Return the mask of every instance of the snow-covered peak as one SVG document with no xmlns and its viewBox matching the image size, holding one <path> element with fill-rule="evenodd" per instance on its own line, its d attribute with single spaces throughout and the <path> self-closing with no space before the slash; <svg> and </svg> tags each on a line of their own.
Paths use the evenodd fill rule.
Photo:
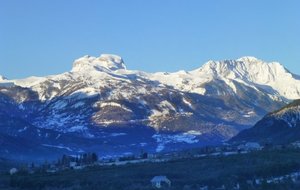
<svg viewBox="0 0 300 190">
<path fill-rule="evenodd" d="M 237 60 L 237 61 L 248 62 L 263 62 L 261 60 L 255 57 L 251 56 L 246 56 L 242 57 L 238 59 Z"/>
<path fill-rule="evenodd" d="M 3 87 L 10 87 L 14 85 L 14 83 L 10 81 L 6 78 L 4 76 L 0 75 L 0 86 Z"/>
<path fill-rule="evenodd" d="M 108 81 L 107 84 L 112 82 L 112 78 L 117 83 L 120 81 L 134 82 L 141 81 L 153 81 L 158 82 L 162 85 L 167 85 L 179 90 L 204 95 L 209 92 L 207 86 L 216 82 L 223 81 L 226 86 L 224 91 L 230 94 L 238 92 L 239 88 L 237 82 L 259 91 L 261 90 L 273 98 L 297 99 L 300 98 L 300 77 L 294 75 L 277 62 L 271 62 L 269 63 L 254 57 L 243 57 L 235 60 L 209 61 L 199 68 L 192 71 L 180 71 L 172 73 L 161 72 L 153 73 L 148 73 L 140 71 L 126 70 L 125 64 L 120 56 L 108 54 L 103 54 L 99 57 L 85 56 L 74 61 L 72 71 L 58 75 L 43 77 L 30 77 L 25 79 L 13 80 L 6 80 L 1 83 L 11 82 L 19 86 L 32 88 L 36 91 L 43 97 L 44 91 L 45 81 L 55 82 L 54 86 L 59 86 L 60 81 L 76 80 L 84 82 L 97 89 Z"/>
<path fill-rule="evenodd" d="M 122 58 L 120 56 L 109 54 L 103 54 L 99 57 L 94 57 L 87 55 L 78 59 L 74 61 L 73 65 L 72 72 L 91 71 L 91 70 L 106 71 L 113 71 L 122 69 L 126 69 L 126 67 L 124 63 Z"/>
<path fill-rule="evenodd" d="M 273 95 L 279 94 L 283 97 L 289 99 L 295 99 L 300 98 L 300 82 L 298 78 L 287 70 L 284 66 L 277 62 L 265 62 L 261 60 L 254 57 L 243 57 L 236 60 L 209 61 L 200 68 L 191 72 L 193 73 L 197 73 L 198 76 L 209 76 L 213 78 L 217 78 L 226 81 L 237 81 L 251 86 L 255 86 L 259 88 L 263 88 Z"/>
<path fill-rule="evenodd" d="M 6 78 L 4 76 L 0 75 L 0 81 L 6 80 Z"/>
<path fill-rule="evenodd" d="M 286 78 L 292 78 L 292 74 L 287 71 L 282 65 L 276 62 L 267 63 L 254 57 L 242 57 L 242 58 L 235 60 L 214 61 L 210 61 L 203 65 L 198 71 L 203 72 L 207 74 L 210 74 L 216 77 L 223 77 L 231 79 L 239 79 L 245 81 L 252 82 L 260 84 L 265 84 L 276 81 L 278 79 L 283 77 Z"/>
</svg>

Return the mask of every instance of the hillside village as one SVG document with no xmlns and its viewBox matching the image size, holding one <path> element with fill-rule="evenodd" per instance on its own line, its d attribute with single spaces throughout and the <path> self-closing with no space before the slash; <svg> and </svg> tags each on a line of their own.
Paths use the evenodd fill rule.
<svg viewBox="0 0 300 190">
<path fill-rule="evenodd" d="M 73 156 L 75 155 L 64 155 L 56 161 L 50 162 L 46 161 L 41 164 L 32 163 L 30 164 L 12 168 L 8 171 L 10 176 L 21 175 L 30 175 L 47 173 L 54 174 L 65 171 L 74 170 L 78 170 L 78 171 L 104 167 L 119 167 L 127 165 L 134 165 L 152 163 L 167 163 L 179 160 L 183 160 L 207 158 L 219 158 L 237 155 L 249 154 L 255 152 L 265 152 L 275 150 L 300 150 L 300 142 L 295 142 L 288 145 L 273 145 L 269 144 L 261 145 L 256 142 L 244 142 L 246 143 L 234 144 L 225 144 L 221 146 L 211 147 L 206 147 L 178 152 L 171 152 L 151 154 L 143 151 L 138 155 L 129 154 L 115 157 L 100 157 L 95 153 L 89 153 Z M 299 170 L 279 176 L 270 176 L 266 178 L 253 178 L 245 179 L 244 182 L 250 187 L 258 187 L 264 184 L 279 184 L 289 182 L 300 184 L 300 167 Z M 161 185 L 161 181 L 156 182 L 151 186 L 155 189 L 171 189 L 172 178 L 166 178 L 169 176 L 160 176 L 164 173 L 157 173 L 157 176 L 153 176 L 153 178 L 149 180 L 149 184 L 153 184 L 153 180 L 154 179 L 167 179 L 170 181 L 167 185 Z M 241 189 L 240 182 L 236 182 L 228 187 L 228 184 L 223 184 L 218 187 L 214 187 L 204 184 L 198 187 L 203 190 L 214 189 Z"/>
<path fill-rule="evenodd" d="M 36 171 L 42 171 L 48 173 L 54 173 L 62 170 L 71 169 L 78 170 L 93 166 L 116 166 L 128 164 L 134 164 L 148 162 L 166 162 L 172 160 L 188 158 L 194 158 L 214 156 L 225 156 L 237 154 L 244 154 L 248 153 L 252 151 L 260 151 L 267 147 L 262 146 L 258 143 L 254 142 L 249 142 L 241 144 L 235 145 L 224 144 L 223 146 L 209 147 L 205 147 L 193 150 L 189 150 L 176 152 L 154 153 L 148 153 L 143 151 L 138 155 L 127 153 L 123 155 L 119 156 L 101 157 L 99 159 L 97 153 L 89 153 L 77 155 L 64 155 L 56 160 L 51 162 L 47 161 L 39 164 L 33 163 L 26 165 L 22 165 L 20 169 L 12 168 L 10 174 L 14 174 L 20 171 L 24 172 L 33 173 Z M 278 146 L 271 148 L 280 148 Z"/>
</svg>

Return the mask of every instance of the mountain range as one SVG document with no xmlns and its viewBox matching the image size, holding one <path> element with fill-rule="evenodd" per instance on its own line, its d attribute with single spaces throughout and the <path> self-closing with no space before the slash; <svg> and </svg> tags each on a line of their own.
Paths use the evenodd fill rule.
<svg viewBox="0 0 300 190">
<path fill-rule="evenodd" d="M 55 157 L 63 153 L 74 154 L 90 151 L 96 152 L 103 156 L 137 153 L 143 149 L 149 152 L 171 151 L 185 148 L 219 144 L 231 138 L 243 130 L 252 126 L 266 114 L 280 108 L 292 100 L 300 98 L 300 77 L 292 73 L 276 62 L 268 63 L 253 57 L 243 57 L 237 60 L 209 61 L 199 68 L 191 71 L 180 71 L 172 73 L 164 72 L 150 73 L 127 69 L 123 60 L 119 55 L 103 54 L 99 57 L 85 56 L 74 61 L 71 71 L 60 74 L 43 77 L 31 77 L 23 79 L 10 79 L 0 76 L 0 141 L 2 157 L 13 157 L 19 159 L 41 159 Z"/>
</svg>

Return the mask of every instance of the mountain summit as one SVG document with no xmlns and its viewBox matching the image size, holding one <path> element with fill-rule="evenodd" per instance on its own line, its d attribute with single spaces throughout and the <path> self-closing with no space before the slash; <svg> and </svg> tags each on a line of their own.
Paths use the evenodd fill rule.
<svg viewBox="0 0 300 190">
<path fill-rule="evenodd" d="M 268 63 L 254 57 L 243 57 L 236 60 L 210 61 L 205 64 L 197 70 L 200 73 L 197 75 L 209 75 L 214 78 L 219 78 L 226 81 L 237 81 L 252 86 L 256 86 L 256 88 L 262 88 L 274 95 L 278 94 L 283 97 L 291 100 L 296 99 L 300 97 L 300 85 L 299 80 L 282 65 L 277 62 L 272 62 Z"/>
<path fill-rule="evenodd" d="M 106 70 L 104 71 L 109 71 L 109 70 L 113 71 L 121 69 L 126 69 L 126 67 L 124 63 L 122 58 L 120 56 L 109 54 L 103 54 L 99 57 L 94 57 L 87 55 L 76 60 L 75 61 L 73 65 L 72 72 L 78 72 L 96 70 L 101 71 Z"/>
<path fill-rule="evenodd" d="M 6 80 L 6 78 L 4 76 L 0 75 L 0 81 Z"/>
<path fill-rule="evenodd" d="M 254 57 L 243 57 L 236 60 L 214 61 L 210 61 L 203 66 L 200 70 L 203 72 L 210 73 L 215 76 L 228 78 L 229 79 L 242 80 L 259 84 L 267 84 L 276 83 L 285 79 L 292 79 L 292 75 L 280 64 L 276 62 L 267 63 Z"/>
<path fill-rule="evenodd" d="M 180 90 L 201 94 L 203 95 L 219 93 L 228 94 L 236 94 L 239 88 L 238 84 L 242 84 L 257 90 L 262 90 L 267 93 L 273 98 L 291 100 L 300 98 L 300 85 L 299 78 L 284 68 L 284 66 L 277 62 L 272 62 L 268 63 L 254 57 L 243 57 L 236 60 L 209 61 L 199 68 L 192 71 L 186 72 L 184 71 L 172 73 L 155 73 L 150 76 L 150 79 L 159 81 L 164 84 L 172 86 Z M 221 91 L 208 90 L 205 85 L 216 81 L 221 81 L 229 87 Z"/>
</svg>

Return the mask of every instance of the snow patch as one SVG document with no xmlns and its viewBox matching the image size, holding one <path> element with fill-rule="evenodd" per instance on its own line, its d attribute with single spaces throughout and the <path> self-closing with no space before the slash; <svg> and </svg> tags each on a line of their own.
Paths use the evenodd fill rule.
<svg viewBox="0 0 300 190">
<path fill-rule="evenodd" d="M 54 104 L 53 108 L 56 109 L 61 109 L 67 106 L 68 104 L 64 101 L 58 101 Z"/>
<path fill-rule="evenodd" d="M 56 145 L 42 144 L 42 146 L 56 148 L 61 149 L 65 149 L 71 152 L 72 151 L 73 151 L 71 148 L 63 146 L 57 145 Z"/>
<path fill-rule="evenodd" d="M 122 58 L 120 56 L 109 54 L 103 54 L 99 57 L 95 57 L 89 56 L 87 55 L 76 60 L 75 60 L 73 65 L 72 72 L 86 72 L 95 70 L 98 71 L 113 71 L 121 69 L 126 69 L 126 67 L 124 63 Z"/>
<path fill-rule="evenodd" d="M 18 132 L 23 132 L 27 130 L 29 128 L 27 127 L 22 128 L 24 129 L 19 129 Z"/>
<path fill-rule="evenodd" d="M 185 133 L 172 135 L 168 134 L 156 134 L 151 137 L 154 138 L 158 144 L 156 151 L 159 152 L 163 150 L 165 146 L 165 145 L 173 143 L 184 143 L 191 144 L 199 142 L 200 141 L 196 139 L 196 137 L 195 133 L 197 133 L 197 135 L 199 135 L 201 134 L 195 131 L 191 131 Z M 193 133 L 195 134 L 190 134 Z"/>
<path fill-rule="evenodd" d="M 128 134 L 125 133 L 113 133 L 109 135 L 112 137 L 124 136 Z"/>
<path fill-rule="evenodd" d="M 78 108 L 84 106 L 86 104 L 83 102 L 78 102 L 71 107 L 76 108 Z"/>
<path fill-rule="evenodd" d="M 197 136 L 202 135 L 202 132 L 194 130 L 190 130 L 190 131 L 184 133 L 184 134 L 189 135 L 193 135 Z"/>
<path fill-rule="evenodd" d="M 182 99 L 184 103 L 190 107 L 192 109 L 194 109 L 191 103 L 187 100 L 185 99 L 187 98 L 184 98 Z"/>
<path fill-rule="evenodd" d="M 100 103 L 100 108 L 109 107 L 109 106 L 114 107 L 119 107 L 123 109 L 124 110 L 129 111 L 127 112 L 131 112 L 133 111 L 120 104 L 115 102 L 102 102 L 104 103 Z"/>
<path fill-rule="evenodd" d="M 74 126 L 70 128 L 69 127 L 68 132 L 80 132 L 85 130 L 88 128 L 85 126 Z"/>
</svg>

